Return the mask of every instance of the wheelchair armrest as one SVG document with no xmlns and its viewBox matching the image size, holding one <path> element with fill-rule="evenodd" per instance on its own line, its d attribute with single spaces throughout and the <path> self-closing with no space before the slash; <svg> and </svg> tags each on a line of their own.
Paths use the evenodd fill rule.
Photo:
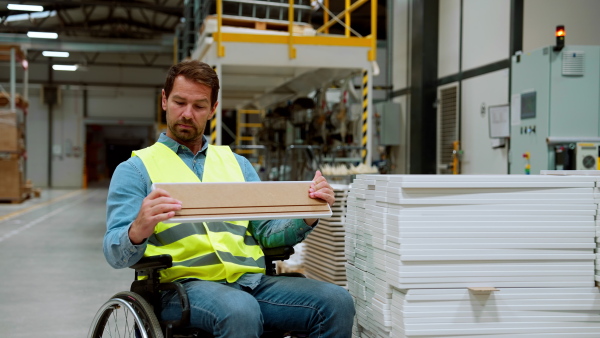
<svg viewBox="0 0 600 338">
<path fill-rule="evenodd" d="M 167 254 L 163 255 L 143 257 L 135 264 L 129 267 L 134 270 L 153 269 L 163 269 L 167 268 L 172 267 L 172 256 Z"/>
<path fill-rule="evenodd" d="M 267 248 L 263 248 L 263 252 L 266 258 L 267 259 L 271 261 L 285 260 L 289 259 L 291 255 L 295 252 L 293 247 L 288 247 Z"/>
</svg>

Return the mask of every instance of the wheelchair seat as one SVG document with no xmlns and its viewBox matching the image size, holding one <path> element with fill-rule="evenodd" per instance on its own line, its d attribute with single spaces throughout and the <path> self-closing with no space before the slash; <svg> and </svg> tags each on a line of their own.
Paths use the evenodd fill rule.
<svg viewBox="0 0 600 338">
<path fill-rule="evenodd" d="M 211 335 L 196 328 L 189 328 L 190 318 L 190 310 L 188 298 L 184 288 L 179 282 L 160 283 L 159 271 L 172 266 L 172 257 L 168 255 L 160 255 L 156 256 L 144 257 L 130 268 L 135 269 L 135 279 L 132 283 L 130 291 L 120 292 L 115 295 L 99 309 L 95 317 L 87 337 L 93 338 L 102 337 L 113 337 L 113 331 L 116 337 L 142 337 L 146 338 L 195 337 L 214 337 Z M 157 314 L 161 306 L 160 299 L 160 291 L 175 290 L 178 294 L 182 309 L 181 317 L 177 320 L 167 321 L 159 321 Z M 276 261 L 288 259 L 294 252 L 293 247 L 280 247 L 276 248 L 263 249 L 265 256 L 267 275 L 276 275 Z M 289 336 L 288 332 L 265 332 L 262 337 L 280 337 Z M 285 273 L 278 276 L 304 277 L 304 275 L 297 273 Z M 144 275 L 145 279 L 138 279 Z"/>
</svg>

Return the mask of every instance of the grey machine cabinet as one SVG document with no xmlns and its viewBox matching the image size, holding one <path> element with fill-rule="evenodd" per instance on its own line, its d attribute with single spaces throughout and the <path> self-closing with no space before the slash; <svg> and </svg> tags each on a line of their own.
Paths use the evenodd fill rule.
<svg viewBox="0 0 600 338">
<path fill-rule="evenodd" d="M 511 113 L 509 167 L 509 174 L 525 174 L 525 165 L 530 164 L 530 174 L 539 174 L 540 170 L 587 169 L 597 169 L 598 150 L 600 143 L 600 46 L 566 46 L 560 51 L 555 51 L 552 46 L 512 56 L 511 65 Z M 529 153 L 529 158 L 522 155 Z"/>
</svg>

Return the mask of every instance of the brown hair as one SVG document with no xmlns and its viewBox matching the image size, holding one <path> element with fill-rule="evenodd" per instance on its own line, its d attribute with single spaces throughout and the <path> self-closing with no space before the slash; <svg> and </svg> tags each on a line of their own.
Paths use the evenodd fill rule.
<svg viewBox="0 0 600 338">
<path fill-rule="evenodd" d="M 180 75 L 184 76 L 185 78 L 207 86 L 211 88 L 211 108 L 217 102 L 219 89 L 220 89 L 218 76 L 214 70 L 206 63 L 196 60 L 185 60 L 171 67 L 168 72 L 164 87 L 166 98 L 168 98 L 172 90 L 175 79 Z"/>
</svg>

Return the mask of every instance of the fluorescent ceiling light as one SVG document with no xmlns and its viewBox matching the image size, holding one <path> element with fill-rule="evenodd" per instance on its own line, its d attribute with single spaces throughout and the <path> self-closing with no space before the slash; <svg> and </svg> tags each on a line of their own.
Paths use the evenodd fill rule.
<svg viewBox="0 0 600 338">
<path fill-rule="evenodd" d="M 33 5 L 13 4 L 8 4 L 7 7 L 9 10 L 13 10 L 28 11 L 39 12 L 43 11 L 43 6 Z"/>
<path fill-rule="evenodd" d="M 53 39 L 57 39 L 58 35 L 57 33 L 43 32 L 39 32 L 29 31 L 27 34 L 28 37 L 33 38 L 38 38 Z"/>
<path fill-rule="evenodd" d="M 43 51 L 42 54 L 43 56 L 48 57 L 69 57 L 69 52 L 51 51 Z"/>
<path fill-rule="evenodd" d="M 9 15 L 5 18 L 5 22 L 26 21 L 24 20 L 38 19 L 56 16 L 56 12 L 57 11 L 54 10 L 50 11 L 38 12 L 23 14 Z"/>
<path fill-rule="evenodd" d="M 54 65 L 52 66 L 53 70 L 62 71 L 76 71 L 78 67 L 77 65 Z"/>
</svg>

